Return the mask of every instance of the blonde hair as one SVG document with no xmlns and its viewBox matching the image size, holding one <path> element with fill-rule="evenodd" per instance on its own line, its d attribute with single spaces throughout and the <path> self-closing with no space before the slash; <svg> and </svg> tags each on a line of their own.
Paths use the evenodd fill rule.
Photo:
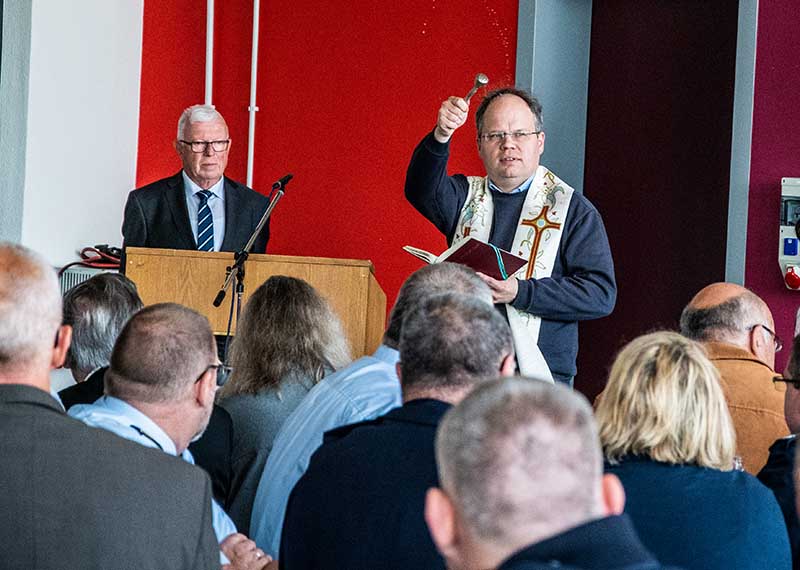
<svg viewBox="0 0 800 570">
<path fill-rule="evenodd" d="M 701 345 L 675 332 L 662 331 L 639 337 L 623 348 L 614 362 L 606 388 L 599 398 L 596 413 L 600 438 L 606 458 L 614 464 L 626 455 L 646 456 L 656 461 L 677 464 L 690 464 L 723 470 L 732 470 L 736 445 L 735 432 L 720 383 L 718 371 L 708 359 Z"/>
<path fill-rule="evenodd" d="M 221 397 L 237 394 L 256 394 L 265 390 L 278 390 L 281 383 L 290 375 L 296 375 L 316 383 L 326 374 L 349 364 L 351 360 L 349 345 L 340 320 L 323 297 L 308 283 L 300 279 L 281 275 L 269 277 L 249 298 L 243 312 L 232 347 L 231 362 L 233 370 L 230 380 L 220 392 Z"/>
</svg>

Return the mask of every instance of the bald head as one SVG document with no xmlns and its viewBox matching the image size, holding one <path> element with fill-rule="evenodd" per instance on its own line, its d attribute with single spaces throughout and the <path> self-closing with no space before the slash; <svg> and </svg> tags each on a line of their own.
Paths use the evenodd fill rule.
<svg viewBox="0 0 800 570">
<path fill-rule="evenodd" d="M 712 284 L 699 291 L 682 312 L 680 320 L 681 333 L 689 338 L 702 342 L 723 342 L 749 350 L 770 366 L 774 366 L 774 322 L 771 312 L 765 302 L 749 290 L 737 284 L 723 282 Z M 760 336 L 754 338 L 754 332 Z"/>
<path fill-rule="evenodd" d="M 55 272 L 40 255 L 23 246 L 0 242 L 0 382 L 9 376 L 30 375 L 47 375 L 50 369 L 55 341 L 62 317 L 61 297 Z"/>
</svg>

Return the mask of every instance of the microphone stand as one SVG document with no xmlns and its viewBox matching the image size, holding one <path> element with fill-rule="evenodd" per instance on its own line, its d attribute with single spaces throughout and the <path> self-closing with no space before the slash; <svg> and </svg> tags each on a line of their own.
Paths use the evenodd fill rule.
<svg viewBox="0 0 800 570">
<path fill-rule="evenodd" d="M 231 306 L 227 326 L 225 343 L 224 348 L 226 366 L 230 360 L 228 350 L 234 310 L 235 305 L 236 313 L 237 329 L 241 312 L 241 303 L 244 290 L 245 264 L 249 256 L 252 246 L 265 225 L 275 207 L 284 194 L 283 184 L 279 180 L 277 191 L 245 246 L 234 254 L 234 264 L 226 269 L 226 278 L 222 287 L 213 301 L 213 306 L 217 308 L 221 305 L 232 282 L 236 279 L 235 295 L 231 297 Z"/>
</svg>

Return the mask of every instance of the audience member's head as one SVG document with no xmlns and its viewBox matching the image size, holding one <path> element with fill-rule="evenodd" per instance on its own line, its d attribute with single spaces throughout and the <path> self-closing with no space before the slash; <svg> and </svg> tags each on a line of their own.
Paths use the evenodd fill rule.
<svg viewBox="0 0 800 570">
<path fill-rule="evenodd" d="M 445 262 L 425 266 L 411 274 L 402 285 L 391 313 L 383 341 L 384 344 L 392 348 L 398 348 L 403 321 L 407 313 L 427 296 L 446 293 L 456 293 L 484 300 L 488 304 L 492 305 L 492 297 L 490 289 L 477 275 L 474 271 L 462 265 Z"/>
<path fill-rule="evenodd" d="M 715 283 L 704 288 L 693 298 L 683 311 L 680 320 L 681 333 L 688 338 L 702 342 L 720 342 L 736 346 L 748 350 L 763 362 L 774 368 L 775 352 L 780 349 L 780 342 L 774 331 L 775 325 L 770 309 L 758 296 L 741 286 L 730 283 Z"/>
<path fill-rule="evenodd" d="M 440 400 L 451 401 L 471 389 L 476 381 L 495 377 L 502 372 L 508 374 L 513 373 L 514 366 L 512 338 L 509 326 L 499 313 L 489 303 L 460 294 L 448 293 L 424 298 L 406 316 L 403 323 L 399 349 L 400 359 L 398 366 L 404 401 L 438 394 Z"/>
<path fill-rule="evenodd" d="M 63 323 L 72 327 L 73 332 L 72 343 L 66 357 L 65 367 L 70 369 L 76 382 L 82 382 L 92 371 L 108 365 L 116 338 L 129 318 L 143 306 L 134 283 L 123 275 L 115 273 L 104 273 L 95 276 L 73 287 L 64 295 L 63 306 Z"/>
<path fill-rule="evenodd" d="M 438 430 L 436 444 L 437 461 L 442 489 L 430 489 L 426 502 L 426 517 L 433 539 L 451 569 L 494 568 L 516 551 L 594 519 L 621 512 L 624 505 L 624 493 L 615 475 L 603 475 L 603 462 L 592 410 L 585 398 L 565 387 L 523 378 L 513 378 L 483 383 L 446 415 Z"/>
<path fill-rule="evenodd" d="M 791 433 L 795 434 L 800 433 L 800 336 L 796 336 L 793 340 L 791 354 L 783 375 L 785 379 L 787 379 L 784 397 L 784 413 L 787 424 Z"/>
<path fill-rule="evenodd" d="M 61 324 L 62 314 L 61 297 L 55 272 L 42 257 L 24 246 L 0 242 L 0 383 L 26 384 L 50 391 L 49 373 L 52 368 L 61 366 L 70 342 L 71 328 Z"/>
<path fill-rule="evenodd" d="M 212 409 L 220 371 L 215 341 L 208 320 L 204 316 L 189 308 L 173 303 L 150 305 L 134 314 L 122 330 L 113 349 L 109 369 L 105 377 L 107 394 L 130 403 L 155 420 L 176 442 L 179 454 L 188 443 L 205 429 Z M 161 424 L 161 418 L 170 425 Z"/>
<path fill-rule="evenodd" d="M 641 336 L 625 346 L 615 360 L 605 389 L 598 400 L 596 412 L 600 437 L 606 458 L 613 464 L 626 456 L 636 455 L 671 464 L 690 464 L 722 470 L 733 469 L 736 446 L 735 432 L 720 383 L 718 370 L 707 358 L 701 345 L 674 332 L 663 331 Z"/>
<path fill-rule="evenodd" d="M 231 362 L 233 369 L 232 378 L 223 391 L 223 395 L 242 393 L 255 394 L 264 390 L 277 390 L 282 382 L 291 379 L 316 383 L 326 374 L 348 364 L 350 360 L 350 350 L 341 322 L 326 300 L 308 283 L 300 279 L 284 276 L 272 276 L 257 289 L 248 300 L 243 312 L 232 348 Z"/>
</svg>

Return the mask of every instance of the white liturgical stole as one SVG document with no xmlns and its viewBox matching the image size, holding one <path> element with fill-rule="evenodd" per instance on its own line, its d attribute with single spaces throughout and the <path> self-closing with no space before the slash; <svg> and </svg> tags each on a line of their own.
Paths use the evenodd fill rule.
<svg viewBox="0 0 800 570">
<path fill-rule="evenodd" d="M 514 238 L 511 252 L 530 261 L 511 276 L 520 279 L 537 279 L 551 276 L 559 246 L 566 216 L 574 190 L 541 164 L 537 170 L 523 205 Z M 522 375 L 538 379 L 553 381 L 551 373 L 537 345 L 542 318 L 505 304 L 512 332 L 519 369 Z M 494 215 L 494 204 L 487 177 L 468 177 L 469 187 L 467 198 L 461 212 L 452 245 L 472 236 L 488 243 Z"/>
</svg>

